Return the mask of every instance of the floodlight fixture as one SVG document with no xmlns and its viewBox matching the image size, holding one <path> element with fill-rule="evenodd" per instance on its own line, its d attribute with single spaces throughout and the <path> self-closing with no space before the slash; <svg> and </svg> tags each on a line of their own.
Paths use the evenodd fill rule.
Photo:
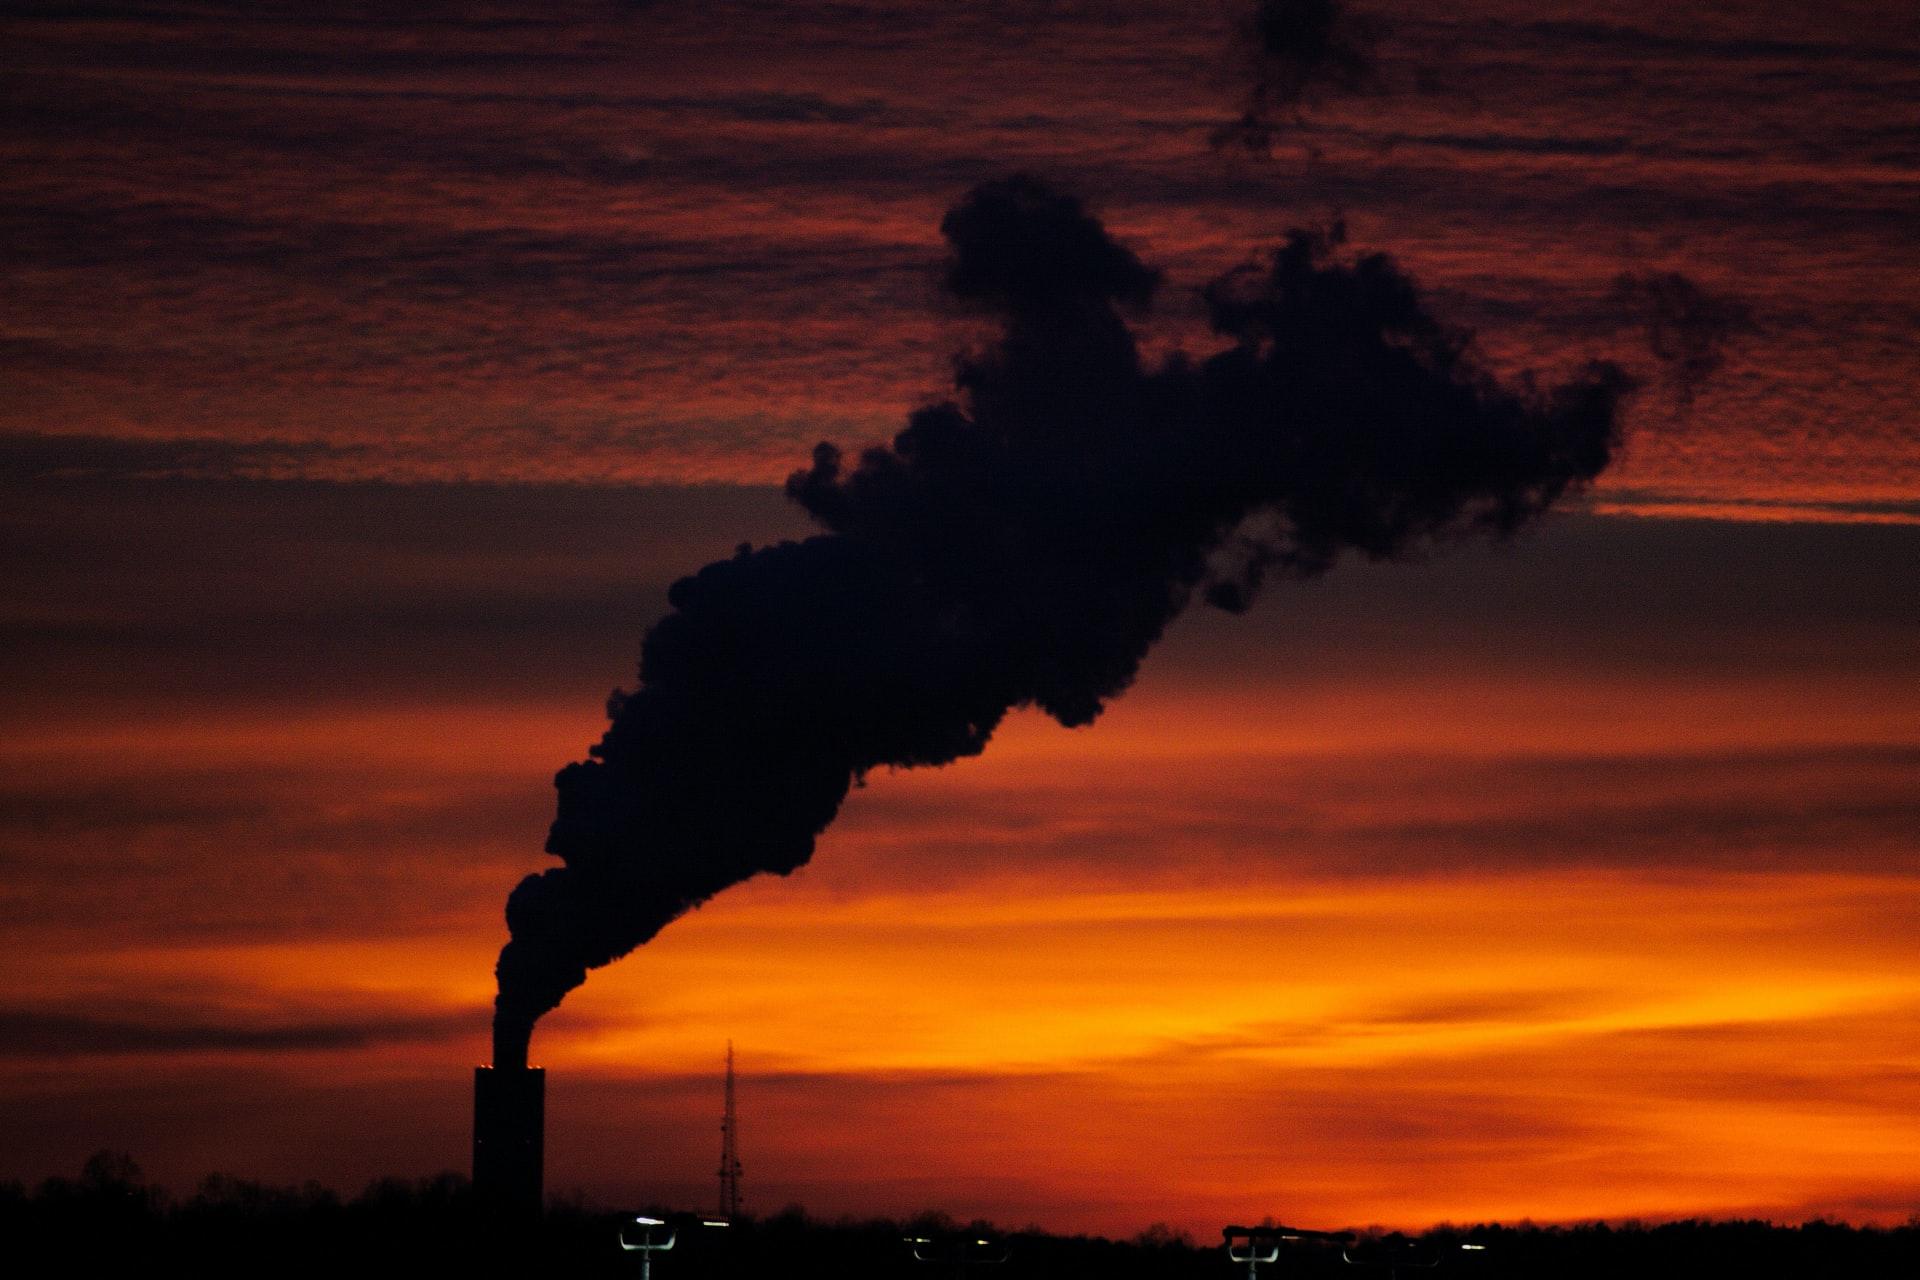
<svg viewBox="0 0 1920 1280">
<path fill-rule="evenodd" d="M 1345 1243 L 1353 1239 L 1351 1233 L 1321 1231 L 1274 1224 L 1254 1227 L 1229 1225 L 1221 1230 L 1229 1259 L 1234 1263 L 1247 1265 L 1247 1280 L 1258 1280 L 1259 1266 L 1276 1263 L 1280 1258 L 1283 1245 L 1301 1243 Z"/>
<path fill-rule="evenodd" d="M 677 1229 L 672 1227 L 663 1219 L 646 1216 L 636 1216 L 632 1222 L 640 1227 L 641 1239 L 637 1242 L 629 1241 L 624 1227 L 619 1234 L 620 1247 L 625 1252 L 639 1252 L 641 1256 L 641 1280 L 650 1280 L 651 1259 L 655 1252 L 669 1250 L 674 1247 L 677 1237 Z M 656 1240 L 654 1232 L 661 1227 L 667 1227 L 664 1238 Z"/>
<path fill-rule="evenodd" d="M 930 1236 L 923 1235 L 903 1237 L 915 1261 L 945 1265 L 952 1268 L 955 1276 L 965 1278 L 970 1268 L 1003 1264 L 1010 1258 L 1011 1248 L 1005 1242 L 989 1237 L 962 1232 Z"/>
</svg>

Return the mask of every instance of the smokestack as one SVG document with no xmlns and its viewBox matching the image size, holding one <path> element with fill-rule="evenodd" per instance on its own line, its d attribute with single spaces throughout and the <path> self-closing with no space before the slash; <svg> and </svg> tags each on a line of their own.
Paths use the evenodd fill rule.
<svg viewBox="0 0 1920 1280">
<path fill-rule="evenodd" d="M 476 1197 L 486 1209 L 518 1221 L 536 1220 L 543 1207 L 544 1068 L 500 1065 L 476 1067 L 475 1074 L 472 1176 Z"/>
</svg>

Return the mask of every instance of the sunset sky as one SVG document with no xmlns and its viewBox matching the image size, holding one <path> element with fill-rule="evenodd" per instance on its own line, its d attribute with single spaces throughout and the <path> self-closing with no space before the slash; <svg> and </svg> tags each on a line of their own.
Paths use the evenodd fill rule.
<svg viewBox="0 0 1920 1280">
<path fill-rule="evenodd" d="M 736 1044 L 747 1208 L 952 1216 L 1129 1234 L 1160 1220 L 1200 1235 L 1266 1214 L 1309 1226 L 1746 1214 L 1904 1223 L 1920 1208 L 1920 21 L 1898 1 L 1366 0 L 1376 63 L 1363 89 L 1310 94 L 1264 154 L 1209 142 L 1246 98 L 1245 0 L 920 0 L 341 4 L 133 1 L 0 7 L 0 671 L 0 1181 L 68 1174 L 109 1146 L 183 1193 L 209 1172 L 354 1189 L 373 1176 L 464 1169 L 508 890 L 542 866 L 556 770 L 594 742 L 674 579 L 734 550 L 810 531 L 778 487 L 818 440 L 882 442 L 949 383 L 979 324 L 940 300 L 941 215 L 976 184 L 1024 169 L 1076 193 L 1167 281 L 1146 329 L 1153 350 L 1213 351 L 1198 288 L 1295 227 L 1343 220 L 1354 247 L 1391 253 L 1502 373 L 1554 379 L 1603 356 L 1639 375 L 1622 459 L 1534 529 L 1272 587 L 1244 617 L 1197 606 L 1175 624 L 1130 691 L 1087 729 L 1017 712 L 979 760 L 870 776 L 799 873 L 734 887 L 590 980 L 534 1036 L 549 1077 L 548 1185 L 616 1204 L 714 1202 L 723 1049 Z M 1690 397 L 1649 354 L 1615 281 L 1669 271 L 1746 311 L 1719 370 Z"/>
</svg>

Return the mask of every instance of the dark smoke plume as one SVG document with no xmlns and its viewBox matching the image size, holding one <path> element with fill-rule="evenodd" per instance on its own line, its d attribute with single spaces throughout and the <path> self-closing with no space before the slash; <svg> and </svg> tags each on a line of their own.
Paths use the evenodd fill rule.
<svg viewBox="0 0 1920 1280">
<path fill-rule="evenodd" d="M 1212 139 L 1216 147 L 1235 147 L 1266 154 L 1284 126 L 1298 123 L 1302 109 L 1320 95 L 1365 93 L 1378 85 L 1375 49 L 1380 30 L 1373 19 L 1351 12 L 1341 0 L 1259 0 L 1239 31 L 1239 54 L 1247 63 L 1249 85 L 1239 117 L 1215 130 Z"/>
<path fill-rule="evenodd" d="M 1752 313 L 1740 302 L 1708 291 L 1682 272 L 1625 272 L 1617 277 L 1609 302 L 1643 331 L 1649 351 L 1660 364 L 1673 396 L 1683 407 L 1691 404 L 1698 392 L 1724 364 L 1726 348 L 1737 335 L 1753 331 Z"/>
<path fill-rule="evenodd" d="M 914 413 L 893 442 L 852 459 L 823 443 L 786 489 L 828 532 L 735 554 L 673 585 L 670 612 L 644 639 L 637 689 L 612 697 L 609 729 L 584 762 L 563 768 L 548 847 L 565 865 L 523 880 L 506 906 L 512 937 L 499 958 L 495 1064 L 522 1064 L 533 1022 L 596 968 L 634 949 L 695 903 L 760 872 L 788 873 L 806 862 L 854 781 L 876 767 L 932 766 L 979 753 L 1010 709 L 1035 704 L 1066 726 L 1087 725 L 1131 682 L 1144 655 L 1197 591 L 1224 608 L 1244 609 L 1266 573 L 1318 574 L 1348 550 L 1383 559 L 1455 532 L 1513 530 L 1608 464 L 1626 377 L 1604 364 L 1551 391 L 1505 387 L 1478 363 L 1468 338 L 1431 317 L 1411 280 L 1386 256 L 1343 257 L 1337 236 L 1295 232 L 1279 249 L 1220 278 L 1206 292 L 1219 353 L 1147 367 L 1125 314 L 1149 305 L 1159 278 L 1072 199 L 1024 176 L 980 186 L 945 216 L 950 294 L 1002 324 L 998 343 L 957 363 L 957 398 Z"/>
</svg>

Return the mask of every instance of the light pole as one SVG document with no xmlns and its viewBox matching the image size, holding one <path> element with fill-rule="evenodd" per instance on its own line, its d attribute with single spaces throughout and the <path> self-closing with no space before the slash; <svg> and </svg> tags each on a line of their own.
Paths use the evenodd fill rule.
<svg viewBox="0 0 1920 1280">
<path fill-rule="evenodd" d="M 971 1233 L 955 1233 L 936 1236 L 912 1236 L 904 1238 L 915 1261 L 952 1266 L 955 1280 L 965 1280 L 970 1268 L 1002 1264 L 1008 1260 L 1011 1250 L 1004 1242 Z"/>
<path fill-rule="evenodd" d="M 1390 1280 L 1397 1280 L 1402 1270 L 1431 1269 L 1453 1262 L 1448 1252 L 1433 1242 L 1409 1239 L 1397 1232 L 1373 1241 L 1356 1243 L 1342 1248 L 1342 1261 L 1351 1265 L 1386 1269 Z M 1473 1254 L 1486 1253 L 1486 1246 L 1475 1243 L 1463 1243 L 1457 1246 L 1460 1252 Z"/>
<path fill-rule="evenodd" d="M 1222 1234 L 1230 1260 L 1247 1266 L 1247 1280 L 1258 1280 L 1258 1267 L 1279 1261 L 1282 1244 L 1298 1242 L 1347 1243 L 1353 1239 L 1351 1233 L 1318 1231 L 1277 1225 L 1256 1227 L 1232 1226 L 1223 1228 Z"/>
<path fill-rule="evenodd" d="M 1280 1248 L 1278 1238 L 1248 1233 L 1244 1239 L 1236 1243 L 1232 1228 L 1226 1228 L 1225 1232 L 1228 1255 L 1231 1261 L 1246 1264 L 1248 1280 L 1258 1280 L 1258 1266 L 1275 1262 L 1279 1259 Z"/>
<path fill-rule="evenodd" d="M 673 1249 L 677 1236 L 677 1229 L 670 1226 L 664 1220 L 645 1216 L 638 1216 L 633 1220 L 641 1229 L 641 1240 L 637 1243 L 628 1241 L 625 1228 L 621 1230 L 619 1239 L 622 1251 L 641 1253 L 641 1280 L 650 1280 L 651 1259 L 654 1252 Z M 656 1240 L 654 1236 L 655 1228 L 667 1227 L 663 1240 Z"/>
</svg>

